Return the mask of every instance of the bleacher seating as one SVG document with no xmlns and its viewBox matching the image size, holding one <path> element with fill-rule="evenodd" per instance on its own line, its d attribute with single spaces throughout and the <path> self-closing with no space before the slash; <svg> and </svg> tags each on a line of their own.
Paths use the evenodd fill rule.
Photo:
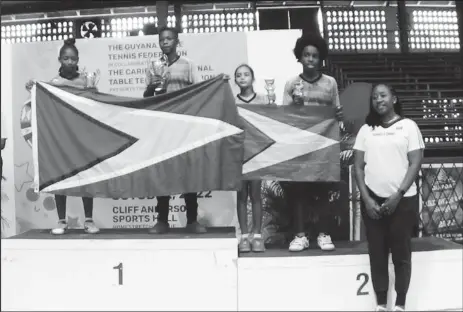
<svg viewBox="0 0 463 312">
<path fill-rule="evenodd" d="M 462 125 L 463 121 L 463 97 L 462 70 L 459 53 L 424 53 L 404 54 L 397 53 L 393 54 L 338 54 L 330 56 L 327 66 L 328 71 L 334 75 L 341 90 L 353 82 L 386 83 L 392 86 L 400 98 L 405 116 L 411 118 L 416 121 L 422 132 L 428 150 L 435 150 L 461 153 L 463 149 Z"/>
</svg>

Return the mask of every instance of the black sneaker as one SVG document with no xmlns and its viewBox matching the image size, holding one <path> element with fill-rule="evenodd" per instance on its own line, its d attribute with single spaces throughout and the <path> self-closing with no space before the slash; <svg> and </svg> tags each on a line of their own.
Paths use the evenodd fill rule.
<svg viewBox="0 0 463 312">
<path fill-rule="evenodd" d="M 154 226 L 154 227 L 149 229 L 148 232 L 151 234 L 164 234 L 168 232 L 169 230 L 169 226 L 168 222 L 160 221 L 158 221 Z"/>
<path fill-rule="evenodd" d="M 207 231 L 206 227 L 205 227 L 197 222 L 197 221 L 194 222 L 190 224 L 187 224 L 186 228 L 189 232 L 199 234 L 204 233 L 208 232 Z"/>
</svg>

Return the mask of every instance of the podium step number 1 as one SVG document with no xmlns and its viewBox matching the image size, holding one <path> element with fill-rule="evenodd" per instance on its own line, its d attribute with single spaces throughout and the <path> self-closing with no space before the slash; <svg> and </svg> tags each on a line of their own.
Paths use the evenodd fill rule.
<svg viewBox="0 0 463 312">
<path fill-rule="evenodd" d="M 123 263 L 121 262 L 122 263 L 118 263 L 120 264 L 112 268 L 118 271 L 118 283 L 119 285 L 123 285 Z"/>
</svg>

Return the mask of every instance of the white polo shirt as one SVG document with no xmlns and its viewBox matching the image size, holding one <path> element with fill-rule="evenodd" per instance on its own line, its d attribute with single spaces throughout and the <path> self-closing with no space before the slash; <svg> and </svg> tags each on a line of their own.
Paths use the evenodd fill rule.
<svg viewBox="0 0 463 312">
<path fill-rule="evenodd" d="M 373 128 L 365 124 L 359 129 L 353 149 L 365 152 L 364 160 L 365 162 L 365 183 L 375 194 L 381 197 L 386 198 L 398 191 L 409 167 L 408 152 L 425 148 L 421 133 L 416 123 L 410 119 L 404 118 L 385 128 L 381 126 Z M 417 194 L 417 188 L 414 182 L 411 187 L 406 191 L 404 197 L 409 197 Z"/>
</svg>

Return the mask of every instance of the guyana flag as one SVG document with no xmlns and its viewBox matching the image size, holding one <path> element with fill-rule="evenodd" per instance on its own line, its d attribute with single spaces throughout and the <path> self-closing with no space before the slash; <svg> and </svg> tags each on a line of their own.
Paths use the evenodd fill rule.
<svg viewBox="0 0 463 312">
<path fill-rule="evenodd" d="M 318 181 L 333 182 L 340 181 L 340 149 L 339 138 L 340 134 L 338 122 L 335 117 L 335 108 L 327 106 L 304 106 L 300 107 L 292 106 L 246 105 L 240 105 L 238 111 L 242 118 L 246 132 L 245 141 L 245 150 L 243 170 L 243 179 L 252 180 L 308 181 L 313 182 Z"/>
<path fill-rule="evenodd" d="M 266 105 L 245 105 L 237 107 L 229 83 L 220 76 L 178 91 L 154 97 L 139 99 L 123 97 L 100 93 L 93 89 L 82 90 L 69 87 L 57 87 L 44 83 L 37 83 L 32 92 L 32 143 L 36 185 L 40 191 L 71 196 L 118 198 L 145 197 L 214 190 L 230 191 L 239 189 L 241 179 L 261 179 L 299 181 L 339 181 L 339 132 L 334 110 L 329 107 L 273 107 Z"/>
<path fill-rule="evenodd" d="M 242 169 L 244 131 L 240 127 L 240 121 L 229 84 L 220 77 L 212 79 L 178 91 L 150 98 L 138 99 L 103 94 L 91 89 L 81 90 L 69 87 L 56 87 L 43 83 L 37 83 L 32 93 L 32 110 L 33 152 L 36 185 L 40 191 L 71 196 L 118 198 L 143 197 L 209 190 L 235 190 L 239 188 Z"/>
</svg>

